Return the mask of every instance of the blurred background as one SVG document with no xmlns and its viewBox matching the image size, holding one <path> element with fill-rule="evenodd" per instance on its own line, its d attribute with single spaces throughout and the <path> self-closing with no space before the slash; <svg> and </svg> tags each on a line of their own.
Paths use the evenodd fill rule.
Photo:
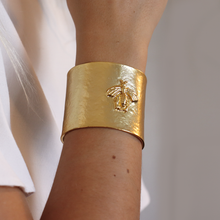
<svg viewBox="0 0 220 220">
<path fill-rule="evenodd" d="M 143 177 L 151 198 L 150 204 L 141 212 L 141 220 L 220 220 L 220 111 L 220 5 L 220 0 L 169 0 L 164 14 L 156 29 L 150 44 L 146 74 L 148 78 L 146 106 L 145 129 L 145 138 L 146 146 L 143 152 Z"/>
</svg>

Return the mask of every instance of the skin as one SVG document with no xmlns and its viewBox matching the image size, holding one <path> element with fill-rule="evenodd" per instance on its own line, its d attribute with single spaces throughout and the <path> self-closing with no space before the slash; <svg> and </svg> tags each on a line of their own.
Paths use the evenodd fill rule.
<svg viewBox="0 0 220 220">
<path fill-rule="evenodd" d="M 93 128 L 95 129 L 87 129 L 77 130 L 68 134 L 65 139 L 65 144 L 57 174 L 50 197 L 41 220 L 63 219 L 67 220 L 72 219 L 78 219 L 83 220 L 92 219 L 124 219 L 131 220 L 138 218 L 140 210 L 140 189 L 141 167 L 141 151 L 142 147 L 140 141 L 136 138 L 129 134 L 111 129 Z"/>
<path fill-rule="evenodd" d="M 88 128 L 71 131 L 66 136 L 64 142 L 63 150 L 54 183 L 49 198 L 42 216 L 40 220 L 94 220 L 101 219 L 105 220 L 116 219 L 134 220 L 139 219 L 140 211 L 141 160 L 142 152 L 142 147 L 140 141 L 132 135 L 118 130 L 103 128 Z M 166 5 L 167 0 L 84 0 L 67 0 L 68 6 L 76 27 L 77 48 L 76 65 L 89 62 L 98 61 L 105 61 L 125 64 L 144 71 L 147 63 L 147 51 L 150 40 L 154 30 L 161 17 Z M 11 220 L 21 219 L 26 220 L 32 219 L 26 203 L 24 194 L 17 188 L 0 187 L 0 209 L 0 219 Z M 16 210 L 16 212 L 11 212 L 11 210 Z"/>
<path fill-rule="evenodd" d="M 0 219 L 9 220 L 32 220 L 32 217 L 28 207 L 24 193 L 18 188 L 14 187 L 0 187 Z"/>
<path fill-rule="evenodd" d="M 161 17 L 166 5 L 167 0 L 106 0 L 103 1 L 99 0 L 88 1 L 90 0 L 67 0 L 68 6 L 76 27 L 77 53 L 76 64 L 94 61 L 106 61 L 126 64 L 138 69 L 145 71 L 147 59 L 147 51 L 150 40 L 154 30 Z"/>
</svg>

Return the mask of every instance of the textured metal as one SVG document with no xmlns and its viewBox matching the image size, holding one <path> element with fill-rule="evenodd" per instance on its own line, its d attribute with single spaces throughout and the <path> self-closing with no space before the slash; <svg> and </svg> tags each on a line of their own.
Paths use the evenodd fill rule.
<svg viewBox="0 0 220 220">
<path fill-rule="evenodd" d="M 69 71 L 67 79 L 67 88 L 65 110 L 62 135 L 61 137 L 62 143 L 66 133 L 74 129 L 93 127 L 100 127 L 111 128 L 127 132 L 134 135 L 140 139 L 144 148 L 144 118 L 145 94 L 147 79 L 145 75 L 141 71 L 128 66 L 114 63 L 104 62 L 93 62 L 76 66 Z M 115 102 L 107 96 L 114 97 L 114 93 L 110 93 L 117 87 L 118 95 Z M 123 94 L 126 94 L 126 98 Z"/>
</svg>

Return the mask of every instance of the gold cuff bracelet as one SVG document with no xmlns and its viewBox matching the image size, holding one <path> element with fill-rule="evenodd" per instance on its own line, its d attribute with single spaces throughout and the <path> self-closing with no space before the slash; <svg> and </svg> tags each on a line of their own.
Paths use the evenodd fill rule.
<svg viewBox="0 0 220 220">
<path fill-rule="evenodd" d="M 94 62 L 83 64 L 73 67 L 68 73 L 67 80 L 67 88 L 65 108 L 63 127 L 61 139 L 62 143 L 64 140 L 65 134 L 70 131 L 76 129 L 92 127 L 100 127 L 116 129 L 135 135 L 142 143 L 143 148 L 144 146 L 144 118 L 145 94 L 147 79 L 145 75 L 141 71 L 125 65 L 107 62 Z"/>
</svg>

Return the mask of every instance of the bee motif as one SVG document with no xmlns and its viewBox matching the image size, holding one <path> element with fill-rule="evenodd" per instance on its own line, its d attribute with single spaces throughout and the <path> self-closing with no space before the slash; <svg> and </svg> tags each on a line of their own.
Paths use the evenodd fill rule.
<svg viewBox="0 0 220 220">
<path fill-rule="evenodd" d="M 113 98 L 114 104 L 114 109 L 118 111 L 128 112 L 128 108 L 132 102 L 137 102 L 138 100 L 138 98 L 134 91 L 133 91 L 129 88 L 124 85 L 128 82 L 126 81 L 120 80 L 120 85 L 113 86 L 108 89 L 107 88 L 106 95 L 109 97 Z"/>
</svg>

